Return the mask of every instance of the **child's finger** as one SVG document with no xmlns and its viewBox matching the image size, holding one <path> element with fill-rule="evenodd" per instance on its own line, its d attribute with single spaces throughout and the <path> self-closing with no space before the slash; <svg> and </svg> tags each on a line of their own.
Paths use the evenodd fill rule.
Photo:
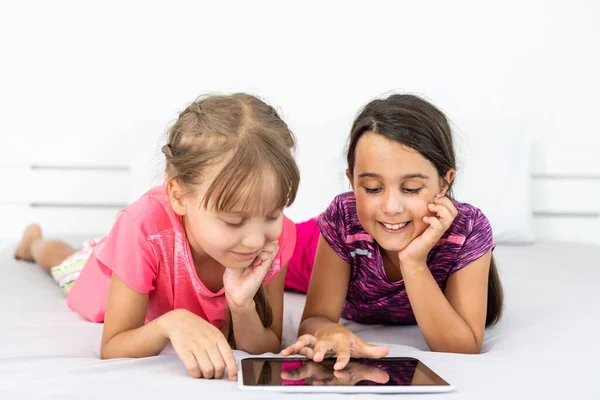
<svg viewBox="0 0 600 400">
<path fill-rule="evenodd" d="M 339 370 L 344 369 L 350 360 L 350 344 L 348 340 L 341 340 L 335 343 L 335 348 L 337 355 L 337 360 L 334 366 L 334 370 Z"/>
<path fill-rule="evenodd" d="M 184 365 L 189 372 L 192 377 L 197 378 L 201 378 L 202 374 L 197 360 L 192 352 L 186 351 L 181 354 L 178 354 Z"/>
<path fill-rule="evenodd" d="M 430 228 L 434 231 L 441 234 L 444 230 L 442 224 L 438 218 L 434 217 L 424 217 L 423 220 L 430 225 Z"/>
<path fill-rule="evenodd" d="M 224 340 L 217 340 L 217 346 L 221 354 L 227 370 L 229 379 L 234 380 L 238 374 L 238 370 L 236 360 L 228 343 Z"/>
<path fill-rule="evenodd" d="M 255 259 L 252 264 L 255 268 L 261 265 L 268 268 L 279 251 L 279 247 L 276 245 L 268 249 L 264 249 L 259 253 Z"/>
<path fill-rule="evenodd" d="M 206 349 L 207 354 L 214 368 L 214 379 L 220 379 L 223 377 L 225 368 L 225 363 L 223 358 L 218 347 L 213 347 Z"/>
<path fill-rule="evenodd" d="M 428 207 L 430 211 L 436 213 L 440 220 L 441 219 L 444 223 L 448 223 L 448 225 L 454 220 L 454 216 L 450 211 L 445 205 L 437 204 L 429 204 Z"/>
<path fill-rule="evenodd" d="M 295 353 L 293 349 L 293 345 L 291 345 L 281 350 L 280 355 L 287 356 L 288 356 Z"/>
<path fill-rule="evenodd" d="M 318 340 L 314 346 L 314 350 L 313 359 L 314 361 L 319 362 L 323 361 L 324 358 L 327 353 L 331 348 L 332 347 L 328 341 L 322 340 Z"/>
<path fill-rule="evenodd" d="M 447 197 L 443 196 L 438 198 L 434 198 L 434 203 L 436 204 L 440 204 L 446 207 L 455 218 L 458 214 L 458 211 L 455 206 L 453 202 Z"/>
<path fill-rule="evenodd" d="M 286 356 L 294 354 L 296 354 L 305 346 L 302 344 L 297 342 L 285 348 L 280 352 L 281 355 Z"/>
<path fill-rule="evenodd" d="M 317 341 L 314 335 L 306 334 L 299 337 L 295 343 L 289 346 L 283 350 L 281 355 L 289 355 L 283 353 L 284 352 L 292 351 L 294 353 L 298 353 L 302 348 L 307 347 L 313 348 Z"/>
<path fill-rule="evenodd" d="M 276 253 L 278 249 L 278 242 L 276 241 L 269 243 L 263 248 L 262 252 L 271 253 Z"/>
<path fill-rule="evenodd" d="M 361 352 L 358 355 L 361 357 L 365 357 L 372 358 L 376 359 L 384 357 L 389 354 L 389 348 L 385 346 L 379 346 L 370 344 L 362 341 L 359 347 Z"/>
<path fill-rule="evenodd" d="M 212 379 L 214 376 L 214 367 L 211 362 L 205 350 L 199 347 L 194 353 L 196 359 L 200 368 L 203 377 L 207 379 Z"/>
<path fill-rule="evenodd" d="M 314 357 L 314 351 L 313 349 L 308 347 L 304 347 L 297 353 L 309 359 L 313 359 Z"/>
</svg>

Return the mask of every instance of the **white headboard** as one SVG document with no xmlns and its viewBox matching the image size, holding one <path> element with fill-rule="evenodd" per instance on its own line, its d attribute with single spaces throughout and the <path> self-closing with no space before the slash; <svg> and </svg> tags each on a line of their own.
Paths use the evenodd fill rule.
<svg viewBox="0 0 600 400">
<path fill-rule="evenodd" d="M 27 223 L 39 222 L 45 231 L 51 235 L 106 234 L 117 214 L 128 202 L 129 175 L 131 154 L 131 138 L 122 134 L 86 135 L 64 133 L 60 135 L 33 135 L 33 140 L 27 135 L 11 138 L 11 149 L 30 149 L 26 152 L 18 151 L 7 153 L 0 163 L 0 208 L 0 218 L 3 222 L 0 228 L 0 238 L 17 239 Z"/>
<path fill-rule="evenodd" d="M 589 147 L 583 146 L 579 143 L 560 143 L 545 142 L 539 143 L 533 158 L 531 191 L 536 237 L 543 240 L 560 240 L 593 243 L 600 244 L 600 166 L 597 162 L 597 158 L 595 146 Z"/>
<path fill-rule="evenodd" d="M 123 136 L 118 139 L 102 140 L 93 144 L 93 152 L 67 146 L 54 146 L 51 157 L 46 155 L 37 162 L 35 158 L 0 165 L 0 180 L 4 183 L 0 188 L 0 239 L 17 239 L 27 223 L 38 221 L 49 234 L 58 236 L 87 234 L 94 235 L 108 232 L 117 214 L 130 200 L 132 186 L 148 186 L 160 179 L 159 172 L 143 176 L 131 169 L 131 153 L 118 154 L 114 149 L 117 142 L 123 144 Z M 600 173 L 594 170 L 593 160 L 587 150 L 579 149 L 572 150 L 547 143 L 542 147 L 535 148 L 531 178 L 531 195 L 536 239 L 596 243 L 600 244 Z M 331 171 L 330 176 L 323 176 L 322 186 L 333 192 L 343 191 L 346 185 L 341 171 Z M 300 194 L 306 196 L 320 185 L 318 181 L 303 184 L 312 188 Z M 148 155 L 144 163 L 153 163 L 158 158 Z M 328 194 L 319 201 L 325 205 L 330 198 Z M 303 210 L 296 210 L 296 214 L 303 215 Z M 306 172 L 314 177 L 314 171 Z M 337 181 L 337 188 L 331 185 Z"/>
<path fill-rule="evenodd" d="M 333 195 L 346 188 L 341 161 L 344 141 L 356 111 L 366 102 L 391 90 L 424 94 L 455 120 L 483 120 L 510 115 L 548 115 L 552 123 L 539 134 L 541 141 L 534 146 L 531 191 L 537 238 L 599 242 L 600 174 L 595 149 L 600 148 L 596 114 L 600 90 L 597 23 L 600 3 L 575 0 L 568 2 L 507 1 L 492 4 L 466 0 L 422 2 L 403 0 L 372 2 L 322 1 L 284 2 L 261 0 L 234 3 L 183 0 L 177 2 L 107 1 L 101 3 L 71 2 L 68 6 L 40 0 L 6 3 L 0 13 L 0 53 L 3 59 L 0 75 L 0 141 L 3 153 L 0 159 L 0 237 L 17 238 L 27 222 L 40 221 L 49 234 L 106 233 L 116 213 L 143 184 L 131 164 L 143 135 L 155 145 L 160 135 L 185 104 L 202 93 L 244 91 L 263 96 L 279 108 L 299 139 L 298 159 L 304 178 L 299 195 L 310 207 L 299 214 L 321 212 Z"/>
</svg>

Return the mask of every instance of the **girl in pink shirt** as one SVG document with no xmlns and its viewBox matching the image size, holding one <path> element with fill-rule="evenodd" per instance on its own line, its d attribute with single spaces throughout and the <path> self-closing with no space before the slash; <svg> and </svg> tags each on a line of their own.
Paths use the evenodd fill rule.
<svg viewBox="0 0 600 400">
<path fill-rule="evenodd" d="M 192 377 L 221 378 L 226 369 L 231 380 L 237 375 L 237 369 L 231 348 L 253 353 L 278 352 L 281 344 L 285 269 L 295 246 L 295 226 L 283 214 L 283 209 L 293 203 L 299 183 L 299 172 L 291 151 L 295 145 L 293 135 L 274 109 L 257 98 L 244 94 L 200 98 L 185 109 L 168 132 L 168 142 L 163 148 L 167 166 L 167 183 L 149 191 L 121 212 L 109 234 L 78 252 L 63 242 L 43 239 L 39 225 L 29 225 L 15 254 L 17 258 L 36 262 L 54 275 L 67 293 L 68 306 L 90 321 L 104 322 L 101 346 L 101 358 L 144 357 L 158 355 L 170 341 Z"/>
</svg>

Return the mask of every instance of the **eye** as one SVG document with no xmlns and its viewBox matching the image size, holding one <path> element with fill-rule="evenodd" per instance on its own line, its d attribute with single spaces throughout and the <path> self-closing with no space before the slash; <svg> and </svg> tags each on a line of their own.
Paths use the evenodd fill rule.
<svg viewBox="0 0 600 400">
<path fill-rule="evenodd" d="M 277 214 L 279 215 L 271 216 L 267 216 L 266 219 L 267 222 L 274 222 L 278 220 L 279 220 L 279 219 L 281 215 L 282 214 Z"/>
<path fill-rule="evenodd" d="M 417 189 L 409 188 L 404 188 L 403 191 L 408 194 L 418 194 L 421 190 L 423 188 L 415 188 Z"/>
<path fill-rule="evenodd" d="M 225 220 L 223 220 L 227 226 L 231 227 L 232 228 L 239 228 L 243 226 L 245 222 L 245 219 L 243 219 L 239 222 L 232 222 Z"/>
<path fill-rule="evenodd" d="M 371 194 L 375 194 L 380 192 L 381 190 L 381 188 L 369 188 L 365 187 L 364 190 L 365 188 L 366 193 Z"/>
</svg>

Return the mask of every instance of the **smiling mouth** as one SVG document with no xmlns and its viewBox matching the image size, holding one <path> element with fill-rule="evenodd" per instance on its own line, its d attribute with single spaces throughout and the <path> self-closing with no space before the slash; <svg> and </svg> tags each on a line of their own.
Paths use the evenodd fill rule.
<svg viewBox="0 0 600 400">
<path fill-rule="evenodd" d="M 392 231 L 396 231 L 401 229 L 408 225 L 411 222 L 409 221 L 405 222 L 396 224 L 391 224 L 382 222 L 378 222 L 387 229 Z"/>
<path fill-rule="evenodd" d="M 249 260 L 253 259 L 257 256 L 258 252 L 256 250 L 255 252 L 245 253 L 235 252 L 231 252 L 238 258 L 244 260 Z"/>
</svg>

